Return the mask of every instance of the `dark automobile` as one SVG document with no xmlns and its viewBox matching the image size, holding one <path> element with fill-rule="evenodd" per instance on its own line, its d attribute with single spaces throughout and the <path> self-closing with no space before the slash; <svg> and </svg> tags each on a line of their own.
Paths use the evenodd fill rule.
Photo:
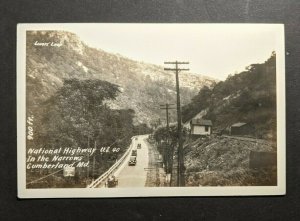
<svg viewBox="0 0 300 221">
<path fill-rule="evenodd" d="M 141 149 L 141 145 L 140 142 L 137 146 L 137 149 Z"/>
<path fill-rule="evenodd" d="M 118 185 L 118 181 L 116 177 L 114 176 L 110 176 L 105 184 L 107 186 L 105 187 L 112 188 L 113 188 L 117 186 Z"/>
<path fill-rule="evenodd" d="M 130 158 L 128 164 L 129 166 L 134 165 L 135 166 L 137 161 L 136 160 L 136 156 L 130 156 Z"/>
<path fill-rule="evenodd" d="M 132 150 L 131 156 L 137 156 L 137 150 Z"/>
</svg>

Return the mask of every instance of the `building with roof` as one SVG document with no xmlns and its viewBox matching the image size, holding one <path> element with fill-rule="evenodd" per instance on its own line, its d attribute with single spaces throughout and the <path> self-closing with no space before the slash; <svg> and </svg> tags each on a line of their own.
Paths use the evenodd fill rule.
<svg viewBox="0 0 300 221">
<path fill-rule="evenodd" d="M 192 119 L 200 119 L 207 113 L 207 109 L 206 109 L 204 110 L 203 110 L 195 115 L 191 118 L 183 123 L 183 127 L 190 131 L 191 129 L 191 123 Z"/>
<path fill-rule="evenodd" d="M 197 119 L 192 119 L 190 122 L 190 133 L 193 135 L 211 135 L 212 131 L 212 122 L 211 120 Z"/>
<path fill-rule="evenodd" d="M 253 135 L 255 133 L 255 129 L 251 124 L 242 122 L 237 122 L 239 123 L 236 123 L 232 125 L 231 124 L 230 131 L 230 135 Z"/>
</svg>

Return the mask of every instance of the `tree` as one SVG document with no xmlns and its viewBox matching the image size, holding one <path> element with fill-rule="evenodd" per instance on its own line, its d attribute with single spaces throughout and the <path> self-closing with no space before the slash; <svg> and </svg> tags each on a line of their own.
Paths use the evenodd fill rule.
<svg viewBox="0 0 300 221">
<path fill-rule="evenodd" d="M 190 119 L 200 112 L 201 111 L 207 108 L 208 108 L 212 101 L 212 91 L 209 87 L 205 86 L 204 86 L 194 98 L 193 96 L 191 103 L 183 107 L 183 120 L 184 122 Z"/>
<path fill-rule="evenodd" d="M 45 116 L 46 123 L 49 125 L 51 120 L 56 119 L 53 126 L 55 127 L 54 131 L 58 131 L 71 139 L 75 140 L 79 145 L 86 145 L 86 140 L 91 138 L 91 139 L 95 140 L 99 134 L 103 133 L 105 119 L 110 110 L 105 104 L 105 100 L 114 100 L 119 92 L 118 86 L 105 81 L 97 80 L 81 80 L 73 78 L 71 79 L 66 79 L 63 85 L 46 103 L 47 108 L 52 109 L 52 114 L 50 111 L 50 116 Z M 83 139 L 84 136 L 87 139 Z"/>
<path fill-rule="evenodd" d="M 36 130 L 34 144 L 29 144 L 34 148 L 80 147 L 84 148 L 96 146 L 99 150 L 102 147 L 110 147 L 111 151 L 101 155 L 97 150 L 96 155 L 92 156 L 93 163 L 89 166 L 94 168 L 92 173 L 86 173 L 95 177 L 100 175 L 112 165 L 126 150 L 130 142 L 134 132 L 133 117 L 134 119 L 134 111 L 125 109 L 117 110 L 110 109 L 106 102 L 108 100 L 114 100 L 120 91 L 118 86 L 105 81 L 97 80 L 81 80 L 72 78 L 64 80 L 63 86 L 51 97 L 40 106 L 41 112 L 38 122 L 35 122 Z M 79 177 L 80 182 L 87 177 Z M 88 172 L 92 168 L 88 168 Z"/>
</svg>

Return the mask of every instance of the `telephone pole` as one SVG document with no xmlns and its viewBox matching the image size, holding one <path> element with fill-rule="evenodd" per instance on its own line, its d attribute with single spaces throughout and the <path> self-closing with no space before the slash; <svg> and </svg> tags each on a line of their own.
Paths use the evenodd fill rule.
<svg viewBox="0 0 300 221">
<path fill-rule="evenodd" d="M 174 105 L 176 104 L 170 104 L 166 103 L 165 105 L 160 105 L 160 109 L 165 109 L 166 111 L 166 127 L 169 134 L 169 110 L 172 109 L 176 109 L 172 107 L 169 106 Z"/>
<path fill-rule="evenodd" d="M 174 105 L 176 104 L 170 104 L 166 103 L 165 105 L 160 105 L 160 109 L 166 110 L 166 128 L 167 134 L 166 141 L 165 145 L 163 149 L 163 154 L 166 171 L 168 173 L 170 172 L 172 168 L 170 168 L 171 166 L 171 162 L 170 157 L 173 157 L 173 151 L 170 150 L 169 142 L 170 138 L 169 127 L 169 110 L 172 109 L 176 109 L 170 106 Z"/>
<path fill-rule="evenodd" d="M 189 71 L 189 69 L 183 68 L 179 68 L 178 65 L 185 64 L 189 64 L 189 62 L 182 62 L 177 61 L 173 62 L 164 62 L 164 64 L 170 64 L 175 65 L 175 68 L 164 68 L 165 71 L 174 71 L 176 76 L 176 81 L 177 101 L 177 119 L 178 127 L 177 125 L 178 139 L 178 159 L 177 178 L 177 186 L 185 186 L 184 167 L 183 145 L 182 134 L 182 123 L 180 99 L 179 83 L 179 79 L 178 75 L 180 71 Z"/>
</svg>

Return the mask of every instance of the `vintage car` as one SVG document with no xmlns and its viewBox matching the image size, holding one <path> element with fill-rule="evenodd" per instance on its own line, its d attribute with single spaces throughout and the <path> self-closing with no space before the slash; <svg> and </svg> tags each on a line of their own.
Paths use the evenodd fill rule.
<svg viewBox="0 0 300 221">
<path fill-rule="evenodd" d="M 140 142 L 137 146 L 137 149 L 141 149 L 141 145 Z"/>
<path fill-rule="evenodd" d="M 109 177 L 106 183 L 105 182 L 106 187 L 111 188 L 113 188 L 117 186 L 118 185 L 118 181 L 117 178 L 113 175 Z"/>
<path fill-rule="evenodd" d="M 130 156 L 130 158 L 128 164 L 130 167 L 131 165 L 135 166 L 137 161 L 136 160 L 136 156 Z"/>
<path fill-rule="evenodd" d="M 133 151 L 132 149 L 131 156 L 137 156 L 137 150 L 135 148 Z"/>
</svg>

